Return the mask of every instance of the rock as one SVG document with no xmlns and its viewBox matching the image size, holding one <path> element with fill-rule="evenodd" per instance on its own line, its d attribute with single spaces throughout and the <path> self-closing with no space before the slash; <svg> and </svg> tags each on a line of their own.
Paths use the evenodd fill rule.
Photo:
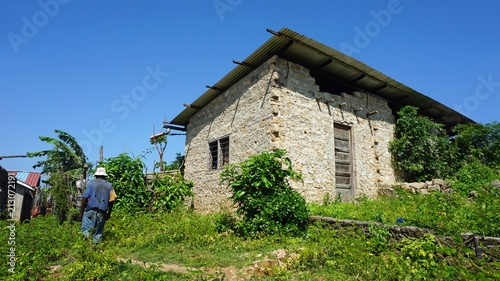
<svg viewBox="0 0 500 281">
<path fill-rule="evenodd" d="M 412 186 L 411 188 L 409 184 L 410 183 L 404 182 L 400 184 L 400 188 L 404 190 L 411 190 L 412 188 Z"/>
<path fill-rule="evenodd" d="M 441 191 L 441 186 L 437 184 L 431 184 L 433 185 L 429 185 L 427 188 L 428 191 L 431 192 Z"/>
<path fill-rule="evenodd" d="M 495 188 L 500 188 L 500 180 L 495 180 L 491 182 L 491 186 Z"/>
<path fill-rule="evenodd" d="M 421 189 L 417 190 L 420 194 L 425 194 L 423 195 L 428 194 L 429 194 L 429 191 L 428 190 L 424 188 L 425 189 Z"/>
<path fill-rule="evenodd" d="M 445 181 L 441 179 L 433 179 L 432 182 L 433 185 L 438 185 L 442 187 L 446 186 L 447 185 Z"/>
<path fill-rule="evenodd" d="M 471 191 L 469 195 L 469 198 L 475 198 L 479 196 L 477 195 L 479 195 L 477 191 Z"/>
<path fill-rule="evenodd" d="M 445 194 L 453 194 L 454 192 L 455 191 L 451 188 L 447 188 L 443 190 L 442 193 Z"/>
<path fill-rule="evenodd" d="M 409 183 L 409 187 L 413 188 L 417 190 L 420 190 L 425 188 L 425 183 L 419 182 L 411 182 L 413 183 Z"/>
</svg>

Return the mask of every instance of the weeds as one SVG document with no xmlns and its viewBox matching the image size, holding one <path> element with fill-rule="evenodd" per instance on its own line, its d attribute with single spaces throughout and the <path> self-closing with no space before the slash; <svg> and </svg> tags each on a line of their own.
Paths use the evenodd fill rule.
<svg viewBox="0 0 500 281">
<path fill-rule="evenodd" d="M 330 229 L 320 224 L 309 225 L 306 236 L 290 237 L 280 234 L 250 238 L 239 237 L 230 231 L 221 232 L 220 226 L 234 223 L 230 212 L 206 215 L 180 210 L 150 214 L 133 214 L 117 211 L 107 223 L 103 243 L 93 247 L 79 236 L 79 223 L 66 222 L 60 227 L 55 216 L 33 218 L 30 223 L 16 225 L 16 274 L 8 273 L 8 264 L 2 261 L 0 268 L 0 279 L 7 280 L 229 280 L 222 269 L 233 268 L 243 277 L 253 280 L 492 280 L 500 278 L 500 254 L 493 252 L 478 260 L 475 253 L 456 240 L 454 244 L 447 244 L 433 236 L 427 236 L 423 239 L 407 239 L 397 242 L 393 241 L 387 228 L 380 225 L 374 225 L 366 232 L 354 228 Z M 495 189 L 482 194 L 473 200 L 463 200 L 452 195 L 421 196 L 400 192 L 376 200 L 363 200 L 355 204 L 337 203 L 326 206 L 310 206 L 313 213 L 336 213 L 352 219 L 384 221 L 388 224 L 395 223 L 398 218 L 404 218 L 403 224 L 417 224 L 427 226 L 439 226 L 440 233 L 453 233 L 472 229 L 480 223 L 487 233 L 494 233 L 496 225 L 495 220 L 497 213 Z M 178 265 L 196 270 L 185 273 L 162 269 L 161 264 Z M 159 265 L 149 267 L 122 261 L 116 258 L 132 259 Z M 0 221 L 3 231 L 1 235 L 7 238 L 6 221 Z M 481 216 L 485 218 L 479 222 L 470 222 Z"/>
</svg>

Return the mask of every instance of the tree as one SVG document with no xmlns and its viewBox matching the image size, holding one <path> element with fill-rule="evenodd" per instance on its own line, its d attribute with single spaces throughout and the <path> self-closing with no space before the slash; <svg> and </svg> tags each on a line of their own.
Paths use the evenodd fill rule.
<svg viewBox="0 0 500 281">
<path fill-rule="evenodd" d="M 418 108 L 413 106 L 406 106 L 398 111 L 398 118 L 396 124 L 395 139 L 390 142 L 389 149 L 391 153 L 393 167 L 404 174 L 405 180 L 410 181 L 419 181 L 432 179 L 434 177 L 441 177 L 447 175 L 449 159 L 455 156 L 450 154 L 450 147 L 451 143 L 447 134 L 442 125 L 434 122 L 430 119 L 418 114 Z"/>
<path fill-rule="evenodd" d="M 176 156 L 174 160 L 164 168 L 167 170 L 180 170 L 182 171 L 184 166 L 185 156 L 180 153 L 176 153 Z"/>
<path fill-rule="evenodd" d="M 83 150 L 74 137 L 63 131 L 55 129 L 59 139 L 51 137 L 43 136 L 38 137 L 43 141 L 54 146 L 52 149 L 35 152 L 29 152 L 27 155 L 32 158 L 37 157 L 46 157 L 46 159 L 38 161 L 32 168 L 42 168 L 42 173 L 49 175 L 49 182 L 51 185 L 51 193 L 55 201 L 59 222 L 63 223 L 69 210 L 70 203 L 72 199 L 80 195 L 76 189 L 72 188 L 73 184 L 76 180 L 81 180 L 87 178 L 87 171 L 90 166 L 85 155 Z"/>
<path fill-rule="evenodd" d="M 164 151 L 165 151 L 167 144 L 167 135 L 169 131 L 168 131 L 164 133 L 155 134 L 154 127 L 153 129 L 153 135 L 150 139 L 150 143 L 155 146 L 156 149 L 159 155 L 159 163 L 160 172 L 166 171 L 165 170 L 165 163 L 163 160 Z M 155 167 L 156 169 L 156 164 Z"/>
<path fill-rule="evenodd" d="M 500 123 L 496 122 L 486 124 L 479 124 L 481 123 L 473 124 L 472 123 L 466 124 L 461 124 L 455 127 L 453 131 L 457 134 L 453 139 L 454 145 L 456 148 L 459 156 L 463 163 L 471 161 L 475 158 L 482 163 L 492 168 L 499 167 L 500 165 Z"/>
<path fill-rule="evenodd" d="M 133 213 L 142 212 L 169 211 L 183 204 L 186 197 L 192 196 L 192 192 L 193 182 L 185 181 L 182 175 L 178 174 L 167 175 L 161 174 L 153 174 L 153 177 L 148 180 L 144 174 L 145 164 L 142 162 L 141 157 L 133 158 L 126 153 L 122 153 L 116 157 L 106 159 L 101 165 L 106 168 L 108 175 L 107 179 L 113 186 L 117 195 L 116 202 L 114 206 L 118 209 Z"/>
<path fill-rule="evenodd" d="M 54 146 L 51 150 L 46 150 L 35 152 L 31 152 L 27 153 L 28 157 L 34 158 L 35 157 L 46 157 L 46 159 L 38 161 L 32 168 L 42 168 L 42 173 L 50 175 L 55 172 L 64 172 L 73 179 L 85 179 L 87 176 L 87 172 L 90 166 L 87 158 L 83 150 L 74 137 L 63 131 L 55 129 L 59 139 L 45 136 L 38 137 L 43 141 Z"/>
</svg>

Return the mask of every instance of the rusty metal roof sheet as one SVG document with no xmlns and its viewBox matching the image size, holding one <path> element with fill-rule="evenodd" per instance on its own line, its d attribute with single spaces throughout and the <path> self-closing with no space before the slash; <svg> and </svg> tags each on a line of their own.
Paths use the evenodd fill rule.
<svg viewBox="0 0 500 281">
<path fill-rule="evenodd" d="M 249 56 L 193 102 L 169 123 L 178 125 L 186 126 L 193 115 L 216 97 L 248 74 L 271 57 L 275 55 L 301 65 L 312 70 L 321 72 L 330 76 L 343 83 L 378 96 L 384 99 L 397 108 L 407 105 L 412 105 L 420 108 L 420 113 L 450 127 L 462 123 L 475 123 L 471 119 L 429 97 L 422 94 L 385 75 L 361 62 L 349 56 L 323 44 L 284 27 L 278 32 L 267 30 L 274 35 Z"/>
<path fill-rule="evenodd" d="M 41 185 L 40 184 L 41 175 L 39 172 L 35 172 L 15 171 L 8 171 L 8 174 L 11 175 L 15 176 L 18 180 L 23 182 L 28 185 L 34 188 L 35 188 Z"/>
</svg>

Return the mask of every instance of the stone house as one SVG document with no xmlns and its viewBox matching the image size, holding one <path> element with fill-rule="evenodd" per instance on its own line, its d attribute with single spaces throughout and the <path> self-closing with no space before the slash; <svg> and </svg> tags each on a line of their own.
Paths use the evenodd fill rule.
<svg viewBox="0 0 500 281">
<path fill-rule="evenodd" d="M 327 193 L 331 198 L 339 196 L 347 202 L 359 196 L 375 197 L 380 189 L 394 184 L 396 180 L 388 147 L 394 136 L 396 111 L 407 104 L 419 107 L 421 113 L 451 128 L 457 124 L 471 122 L 472 120 L 428 97 L 398 82 L 353 58 L 288 29 L 277 31 L 267 30 L 274 35 L 242 62 L 234 61 L 237 66 L 203 94 L 190 104 L 164 127 L 186 132 L 185 161 L 185 178 L 194 182 L 194 207 L 203 212 L 216 210 L 230 195 L 230 189 L 218 184 L 221 170 L 226 164 L 240 162 L 252 155 L 279 148 L 287 150 L 295 169 L 303 174 L 304 182 L 292 182 L 292 187 L 302 194 L 308 202 L 321 202 Z"/>
</svg>

